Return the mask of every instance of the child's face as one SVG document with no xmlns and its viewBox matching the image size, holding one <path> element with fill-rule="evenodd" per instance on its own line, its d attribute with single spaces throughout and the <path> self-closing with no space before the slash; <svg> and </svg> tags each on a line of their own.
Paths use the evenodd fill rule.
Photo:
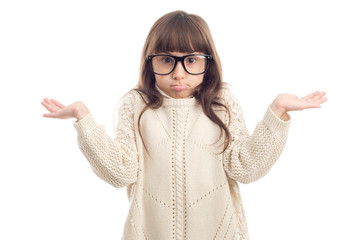
<svg viewBox="0 0 364 240">
<path fill-rule="evenodd" d="M 174 70 L 170 74 L 166 75 L 159 75 L 155 74 L 156 83 L 158 87 L 168 95 L 174 98 L 185 98 L 191 96 L 197 89 L 199 85 L 203 82 L 204 74 L 196 75 L 192 75 L 186 72 L 183 67 L 181 62 L 178 62 Z M 178 56 L 185 56 L 191 53 L 169 52 L 167 54 Z M 195 52 L 192 54 L 202 54 L 199 52 Z"/>
</svg>

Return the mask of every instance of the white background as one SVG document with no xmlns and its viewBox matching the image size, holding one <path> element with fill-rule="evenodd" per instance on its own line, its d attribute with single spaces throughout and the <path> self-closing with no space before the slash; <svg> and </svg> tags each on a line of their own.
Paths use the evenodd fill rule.
<svg viewBox="0 0 364 240">
<path fill-rule="evenodd" d="M 240 186 L 251 239 L 307 240 L 336 239 L 363 240 L 364 206 L 363 142 L 364 130 L 363 118 L 364 46 L 364 9 L 362 1 L 347 0 L 265 1 L 96 1 L 66 0 L 62 1 L 40 0 L 27 1 L 7 0 L 0 2 L 0 115 L 0 239 L 75 240 L 120 239 L 129 207 L 125 188 L 116 189 L 96 177 L 78 147 L 72 119 L 64 120 L 43 118 L 42 114 L 48 112 L 40 103 L 44 97 L 56 99 L 67 105 L 79 100 L 85 102 L 99 123 L 105 126 L 108 133 L 112 136 L 114 106 L 122 95 L 137 84 L 140 56 L 145 39 L 152 24 L 165 13 L 180 9 L 202 16 L 209 25 L 223 65 L 224 81 L 229 82 L 244 111 L 248 129 L 252 132 L 277 94 L 286 92 L 304 96 L 316 90 L 326 91 L 329 100 L 321 108 L 291 113 L 292 119 L 288 142 L 282 156 L 267 176 L 254 183 Z"/>
</svg>

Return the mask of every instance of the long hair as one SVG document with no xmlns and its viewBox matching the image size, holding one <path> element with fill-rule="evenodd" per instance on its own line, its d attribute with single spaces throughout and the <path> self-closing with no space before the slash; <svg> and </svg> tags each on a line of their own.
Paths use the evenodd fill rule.
<svg viewBox="0 0 364 240">
<path fill-rule="evenodd" d="M 163 101 L 163 97 L 155 87 L 155 77 L 147 57 L 153 54 L 171 52 L 185 52 L 189 53 L 196 52 L 201 52 L 211 55 L 212 57 L 202 83 L 194 93 L 193 95 L 201 105 L 204 112 L 209 119 L 218 125 L 225 134 L 224 148 L 224 152 L 230 143 L 231 136 L 227 127 L 215 113 L 212 107 L 217 106 L 223 107 L 227 112 L 230 120 L 230 113 L 228 109 L 220 100 L 218 96 L 221 90 L 223 84 L 222 79 L 222 70 L 220 60 L 215 47 L 210 31 L 206 22 L 199 16 L 192 14 L 188 14 L 183 11 L 175 11 L 167 14 L 158 19 L 152 27 L 148 35 L 142 52 L 139 81 L 136 89 L 142 97 L 146 104 L 138 119 L 138 129 L 140 135 L 140 120 L 144 112 L 149 108 L 156 109 L 162 106 Z M 220 137 L 222 136 L 222 131 Z"/>
</svg>

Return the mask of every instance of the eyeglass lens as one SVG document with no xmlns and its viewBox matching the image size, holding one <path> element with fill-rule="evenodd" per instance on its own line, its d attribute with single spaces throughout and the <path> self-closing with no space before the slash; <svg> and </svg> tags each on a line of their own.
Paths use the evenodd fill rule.
<svg viewBox="0 0 364 240">
<path fill-rule="evenodd" d="M 171 56 L 163 55 L 159 55 L 161 56 L 154 56 L 152 59 L 153 69 L 155 73 L 160 74 L 168 74 L 172 71 L 176 64 L 176 63 L 175 59 Z M 187 72 L 193 74 L 199 74 L 204 72 L 206 67 L 206 62 L 207 60 L 205 56 L 199 55 L 192 55 L 184 58 L 183 64 Z"/>
</svg>

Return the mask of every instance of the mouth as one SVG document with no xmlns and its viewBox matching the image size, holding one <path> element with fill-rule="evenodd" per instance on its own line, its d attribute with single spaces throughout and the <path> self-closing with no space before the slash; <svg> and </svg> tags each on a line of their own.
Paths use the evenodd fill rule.
<svg viewBox="0 0 364 240">
<path fill-rule="evenodd" d="M 171 88 L 177 91 L 182 91 L 187 89 L 187 86 L 185 85 L 172 85 Z"/>
</svg>

